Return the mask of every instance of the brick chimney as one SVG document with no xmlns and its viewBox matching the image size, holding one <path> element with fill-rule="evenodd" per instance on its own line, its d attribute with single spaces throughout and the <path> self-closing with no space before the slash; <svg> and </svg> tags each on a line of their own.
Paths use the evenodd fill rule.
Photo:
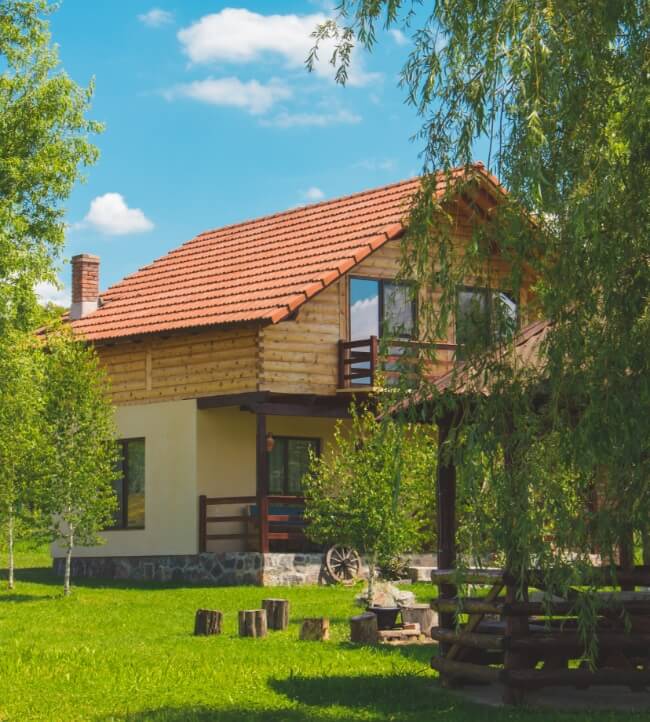
<svg viewBox="0 0 650 722">
<path fill-rule="evenodd" d="M 69 316 L 74 320 L 81 318 L 97 309 L 99 305 L 99 256 L 85 253 L 73 256 L 71 260 L 72 270 L 72 302 Z"/>
</svg>

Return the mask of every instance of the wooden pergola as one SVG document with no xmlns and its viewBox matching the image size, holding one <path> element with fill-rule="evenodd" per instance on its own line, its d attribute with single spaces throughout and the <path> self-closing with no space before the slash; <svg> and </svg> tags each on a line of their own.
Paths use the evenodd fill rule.
<svg viewBox="0 0 650 722">
<path fill-rule="evenodd" d="M 585 688 L 595 685 L 623 685 L 638 692 L 650 685 L 650 591 L 636 591 L 637 586 L 650 586 L 650 566 L 633 566 L 632 548 L 628 539 L 621 542 L 618 566 L 594 566 L 583 583 L 595 590 L 600 603 L 596 631 L 598 652 L 594 667 L 584 661 L 584 643 L 578 628 L 578 607 L 582 591 L 580 586 L 571 589 L 566 598 L 540 601 L 531 601 L 529 591 L 547 589 L 543 573 L 531 571 L 524 582 L 508 569 L 457 569 L 456 469 L 448 448 L 461 412 L 467 413 L 475 392 L 458 369 L 437 380 L 438 392 L 450 392 L 455 401 L 440 416 L 426 411 L 426 404 L 419 398 L 424 410 L 422 417 L 438 426 L 437 511 L 438 533 L 438 569 L 432 573 L 432 580 L 438 587 L 438 596 L 430 605 L 439 612 L 439 627 L 432 629 L 432 637 L 439 642 L 439 654 L 430 661 L 445 686 L 459 686 L 467 684 L 502 684 L 506 703 L 521 703 L 528 691 L 558 685 Z M 538 322 L 522 330 L 510 352 L 515 363 L 535 364 L 540 362 L 540 352 L 549 324 Z M 489 587 L 485 596 L 458 596 L 460 583 Z"/>
</svg>

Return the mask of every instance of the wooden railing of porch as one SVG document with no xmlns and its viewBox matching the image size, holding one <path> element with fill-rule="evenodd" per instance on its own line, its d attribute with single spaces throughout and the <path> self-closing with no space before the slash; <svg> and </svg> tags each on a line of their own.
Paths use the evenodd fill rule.
<svg viewBox="0 0 650 722">
<path fill-rule="evenodd" d="M 290 541 L 307 542 L 303 527 L 296 523 L 301 516 L 301 510 L 295 514 L 271 514 L 270 510 L 271 504 L 284 504 L 304 508 L 304 497 L 298 496 L 273 495 L 253 496 L 211 497 L 202 494 L 199 498 L 199 553 L 207 552 L 208 541 L 220 541 L 241 540 L 247 543 L 258 541 L 259 550 L 263 553 L 269 553 L 271 541 Z M 249 528 L 256 518 L 242 512 L 235 514 L 219 514 L 214 512 L 220 507 L 231 507 L 236 505 L 240 507 L 250 505 L 257 505 L 258 530 L 254 532 Z M 239 523 L 244 527 L 242 532 L 222 532 L 210 531 L 210 526 Z"/>
<path fill-rule="evenodd" d="M 380 340 L 376 335 L 368 338 L 350 341 L 339 340 L 338 388 L 353 388 L 357 386 L 374 386 L 379 372 L 387 383 L 394 381 L 403 373 L 415 375 L 418 366 L 423 365 L 426 376 L 437 377 L 447 372 L 453 364 L 456 345 L 449 343 L 426 343 L 404 339 Z M 426 355 L 432 352 L 444 352 L 441 356 L 433 361 Z"/>
</svg>

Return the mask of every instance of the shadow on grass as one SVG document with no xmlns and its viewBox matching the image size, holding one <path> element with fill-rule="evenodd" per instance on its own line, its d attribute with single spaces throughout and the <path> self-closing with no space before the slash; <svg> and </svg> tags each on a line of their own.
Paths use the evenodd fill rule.
<svg viewBox="0 0 650 722">
<path fill-rule="evenodd" d="M 347 722 L 352 718 L 357 719 L 359 714 L 365 719 L 407 722 L 421 722 L 433 715 L 447 712 L 454 708 L 454 704 L 445 693 L 437 693 L 431 678 L 427 680 L 417 678 L 409 683 L 408 678 L 399 675 L 392 677 L 374 676 L 312 678 L 300 677 L 271 681 L 271 687 L 284 695 L 295 705 L 290 708 L 266 709 L 259 707 L 220 709 L 205 707 L 164 707 L 119 715 L 102 716 L 95 718 L 95 722 L 333 722 L 337 720 Z M 355 709 L 346 711 L 345 707 Z"/>
<path fill-rule="evenodd" d="M 47 585 L 54 584 L 59 584 L 60 580 L 54 575 L 53 570 L 49 567 L 29 567 L 27 568 L 19 568 L 14 571 L 16 582 L 25 582 L 43 584 Z M 0 568 L 0 581 L 6 581 L 8 577 L 8 570 L 5 568 Z"/>
<path fill-rule="evenodd" d="M 395 669 L 390 675 L 347 675 L 318 677 L 298 676 L 270 680 L 269 685 L 274 691 L 283 695 L 295 702 L 312 707 L 329 707 L 333 705 L 365 710 L 385 715 L 392 719 L 394 715 L 399 714 L 401 719 L 409 719 L 408 714 L 449 708 L 450 700 L 448 695 L 437 688 L 434 679 L 428 674 L 416 675 L 410 672 L 405 673 Z"/>
<path fill-rule="evenodd" d="M 316 710 L 279 709 L 271 710 L 248 708 L 217 709 L 205 707 L 164 707 L 157 709 L 153 709 L 127 714 L 123 716 L 117 715 L 102 716 L 95 718 L 95 722 L 332 722 L 337 719 L 347 722 L 348 718 L 344 717 L 334 717 L 330 714 L 322 714 Z"/>
<path fill-rule="evenodd" d="M 437 644 L 415 644 L 399 645 L 379 644 L 371 647 L 367 647 L 375 652 L 397 660 L 401 657 L 413 661 L 422 663 L 423 668 L 430 669 L 430 663 L 431 657 L 437 656 Z M 348 641 L 339 642 L 340 649 L 350 650 L 364 648 L 363 645 L 356 644 Z"/>
<path fill-rule="evenodd" d="M 55 595 L 34 595 L 8 592 L 8 593 L 0 595 L 0 604 L 5 603 L 16 603 L 49 601 L 55 598 Z"/>
</svg>

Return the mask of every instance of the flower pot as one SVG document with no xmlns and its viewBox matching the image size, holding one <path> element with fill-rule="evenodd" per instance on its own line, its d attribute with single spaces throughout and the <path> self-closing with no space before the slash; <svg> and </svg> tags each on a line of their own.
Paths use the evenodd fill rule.
<svg viewBox="0 0 650 722">
<path fill-rule="evenodd" d="M 396 625 L 397 616 L 400 612 L 400 607 L 391 607 L 367 606 L 367 611 L 374 613 L 377 617 L 377 626 L 378 630 L 386 630 L 393 629 Z"/>
</svg>

